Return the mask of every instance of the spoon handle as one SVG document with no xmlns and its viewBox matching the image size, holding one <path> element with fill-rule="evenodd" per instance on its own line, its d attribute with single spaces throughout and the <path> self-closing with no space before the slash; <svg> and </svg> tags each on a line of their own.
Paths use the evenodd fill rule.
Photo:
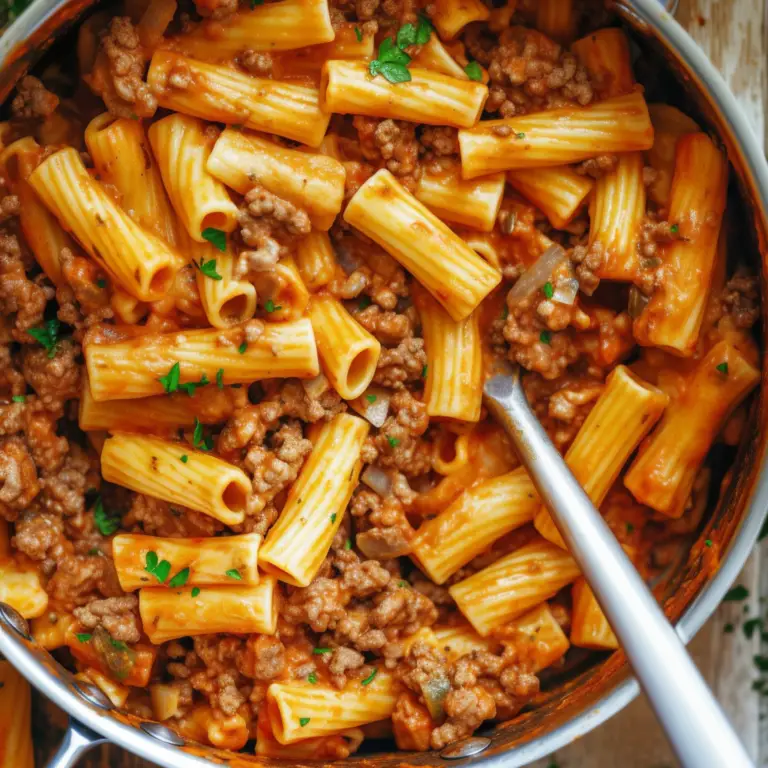
<svg viewBox="0 0 768 768">
<path fill-rule="evenodd" d="M 512 438 L 524 464 L 611 625 L 675 752 L 684 768 L 747 768 L 754 765 L 676 633 L 611 531 L 575 478 L 530 408 L 517 376 L 498 375 L 487 379 L 484 392 L 487 407 Z"/>
</svg>

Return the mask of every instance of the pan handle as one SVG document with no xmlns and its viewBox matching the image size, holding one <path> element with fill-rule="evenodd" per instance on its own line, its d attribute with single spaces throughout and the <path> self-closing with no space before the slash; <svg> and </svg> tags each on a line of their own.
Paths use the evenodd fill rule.
<svg viewBox="0 0 768 768">
<path fill-rule="evenodd" d="M 108 742 L 106 739 L 70 717 L 68 727 L 58 751 L 48 762 L 46 768 L 73 768 L 82 756 L 96 746 Z"/>
</svg>

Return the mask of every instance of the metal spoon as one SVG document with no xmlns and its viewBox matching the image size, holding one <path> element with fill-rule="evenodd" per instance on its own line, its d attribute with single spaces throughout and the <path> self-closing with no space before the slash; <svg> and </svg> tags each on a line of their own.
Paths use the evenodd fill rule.
<svg viewBox="0 0 768 768">
<path fill-rule="evenodd" d="M 490 412 L 508 432 L 543 501 L 550 511 L 569 549 L 593 591 L 673 747 L 684 768 L 749 768 L 753 764 L 724 714 L 670 623 L 605 522 L 570 470 L 530 408 L 521 383 L 519 369 L 492 376 L 485 382 L 484 399 Z"/>
</svg>

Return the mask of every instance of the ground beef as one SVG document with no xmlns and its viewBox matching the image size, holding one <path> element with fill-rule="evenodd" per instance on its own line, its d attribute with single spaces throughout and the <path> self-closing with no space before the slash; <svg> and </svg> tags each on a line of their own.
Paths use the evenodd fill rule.
<svg viewBox="0 0 768 768">
<path fill-rule="evenodd" d="M 613 171 L 616 167 L 618 163 L 618 156 L 609 154 L 605 154 L 590 158 L 576 165 L 574 169 L 578 174 L 598 179 L 604 175 Z"/>
<path fill-rule="evenodd" d="M 247 638 L 245 648 L 242 654 L 238 657 L 237 664 L 239 671 L 247 677 L 263 681 L 273 680 L 279 677 L 284 671 L 286 663 L 286 656 L 284 644 L 276 637 L 265 635 L 252 635 Z"/>
<path fill-rule="evenodd" d="M 0 223 L 20 214 L 21 204 L 18 195 L 6 195 L 0 199 Z"/>
<path fill-rule="evenodd" d="M 458 131 L 456 128 L 441 126 L 425 126 L 421 131 L 419 138 L 419 142 L 426 151 L 437 157 L 457 156 L 459 154 Z"/>
<path fill-rule="evenodd" d="M 165 537 L 182 537 L 212 536 L 222 529 L 222 525 L 209 516 L 180 506 L 175 506 L 159 499 L 141 494 L 133 494 L 129 509 L 122 519 L 122 527 L 132 532 Z"/>
<path fill-rule="evenodd" d="M 56 300 L 59 307 L 57 316 L 60 321 L 75 328 L 74 338 L 80 342 L 86 329 L 96 324 L 112 318 L 114 313 L 110 305 L 110 298 L 104 275 L 94 262 L 65 248 L 61 251 L 60 261 L 62 269 L 62 276 L 66 284 L 56 288 Z"/>
<path fill-rule="evenodd" d="M 333 685 L 341 690 L 348 682 L 348 673 L 357 671 L 364 667 L 365 663 L 365 657 L 360 653 L 350 648 L 340 647 L 334 650 L 329 662 L 328 668 L 332 676 L 331 679 Z"/>
<path fill-rule="evenodd" d="M 89 85 L 104 101 L 109 111 L 116 116 L 135 119 L 152 117 L 157 109 L 157 99 L 143 78 L 148 57 L 141 44 L 137 29 L 128 17 L 114 17 L 102 38 L 101 48 L 93 71 L 88 79 Z"/>
<path fill-rule="evenodd" d="M 503 31 L 496 47 L 492 36 L 482 28 L 468 30 L 466 37 L 467 49 L 474 58 L 487 67 L 490 80 L 489 98 L 484 109 L 505 118 L 537 111 L 575 105 L 587 106 L 593 99 L 593 90 L 587 72 L 574 55 L 564 50 L 556 43 L 537 31 L 521 27 L 512 27 Z"/>
<path fill-rule="evenodd" d="M 752 327 L 760 317 L 760 298 L 759 281 L 757 277 L 743 272 L 737 272 L 726 284 L 721 296 L 721 301 L 726 311 L 733 319 L 736 327 L 747 329 Z"/>
<path fill-rule="evenodd" d="M 423 382 L 425 366 L 427 365 L 427 358 L 423 338 L 406 338 L 393 348 L 382 348 L 373 381 L 378 384 L 395 389 L 402 388 L 406 383 Z"/>
<path fill-rule="evenodd" d="M 53 357 L 43 347 L 27 346 L 22 351 L 22 370 L 27 381 L 37 394 L 41 403 L 49 410 L 56 411 L 61 409 L 65 401 L 79 398 L 81 386 L 81 368 L 79 360 L 80 352 L 79 344 L 64 340 L 57 345 Z"/>
<path fill-rule="evenodd" d="M 579 245 L 570 250 L 569 256 L 574 268 L 575 274 L 579 281 L 579 290 L 587 295 L 592 295 L 599 284 L 599 278 L 597 274 L 605 263 L 606 255 L 604 250 L 599 242 L 595 241 L 591 246 Z"/>
<path fill-rule="evenodd" d="M 0 514 L 7 520 L 15 519 L 19 511 L 26 509 L 39 492 L 39 486 L 36 467 L 23 439 L 19 437 L 0 438 Z"/>
<path fill-rule="evenodd" d="M 288 253 L 287 246 L 297 238 L 309 234 L 311 226 L 307 212 L 287 201 L 271 193 L 259 185 L 255 185 L 244 197 L 239 214 L 240 235 L 244 243 L 253 250 L 242 250 L 235 271 L 238 278 L 253 272 L 269 271 L 276 264 L 280 257 Z"/>
<path fill-rule="evenodd" d="M 272 73 L 273 63 L 272 55 L 268 52 L 256 51 L 249 49 L 244 51 L 238 60 L 241 66 L 251 74 L 262 77 L 270 77 Z"/>
<path fill-rule="evenodd" d="M 84 629 L 92 630 L 100 626 L 107 631 L 114 640 L 129 643 L 136 643 L 141 639 L 140 621 L 138 615 L 138 598 L 133 594 L 120 597 L 116 597 L 92 601 L 86 607 L 75 608 L 74 615 Z"/>
<path fill-rule="evenodd" d="M 44 119 L 48 117 L 55 111 L 59 104 L 59 97 L 47 90 L 39 79 L 30 75 L 22 78 L 17 88 L 17 92 L 11 104 L 12 115 L 17 118 L 28 119 Z"/>
<path fill-rule="evenodd" d="M 358 322 L 385 345 L 395 345 L 412 336 L 417 322 L 416 314 L 412 307 L 402 313 L 391 311 L 384 311 L 378 306 L 373 304 L 362 309 L 353 310 L 353 315 Z"/>
<path fill-rule="evenodd" d="M 238 0 L 194 0 L 194 4 L 197 11 L 202 17 L 220 21 L 227 19 L 237 12 L 238 6 Z"/>
<path fill-rule="evenodd" d="M 426 707 L 418 702 L 417 698 L 412 693 L 404 692 L 399 695 L 392 716 L 392 726 L 395 739 L 398 749 L 412 751 L 427 751 L 430 746 L 430 737 L 434 724 Z"/>
<path fill-rule="evenodd" d="M 416 136 L 416 125 L 408 122 L 359 116 L 355 116 L 352 122 L 358 133 L 362 154 L 366 161 L 378 168 L 385 167 L 411 192 L 415 191 L 421 172 L 419 161 L 419 143 Z"/>
</svg>

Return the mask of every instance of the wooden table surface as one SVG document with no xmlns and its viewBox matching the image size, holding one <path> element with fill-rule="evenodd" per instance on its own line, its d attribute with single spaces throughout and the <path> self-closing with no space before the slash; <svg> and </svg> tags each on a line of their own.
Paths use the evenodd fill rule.
<svg viewBox="0 0 768 768">
<path fill-rule="evenodd" d="M 749 590 L 750 597 L 745 602 L 724 604 L 689 646 L 691 651 L 758 767 L 768 766 L 768 698 L 751 688 L 758 676 L 753 660 L 756 655 L 768 656 L 768 645 L 758 630 L 749 639 L 741 629 L 744 619 L 763 616 L 768 630 L 768 542 L 767 538 L 749 560 L 738 581 Z M 764 140 L 766 124 L 764 114 L 768 81 L 768 43 L 766 35 L 766 15 L 768 0 L 681 0 L 677 17 L 712 60 L 731 86 L 759 137 Z M 677 764 L 646 701 L 641 697 L 608 723 L 562 750 L 553 758 L 540 761 L 531 768 L 671 768 Z M 57 746 L 66 723 L 64 714 L 37 697 L 33 719 L 37 767 L 42 768 Z M 130 755 L 115 747 L 103 746 L 81 760 L 80 768 L 150 768 L 153 764 Z"/>
</svg>

